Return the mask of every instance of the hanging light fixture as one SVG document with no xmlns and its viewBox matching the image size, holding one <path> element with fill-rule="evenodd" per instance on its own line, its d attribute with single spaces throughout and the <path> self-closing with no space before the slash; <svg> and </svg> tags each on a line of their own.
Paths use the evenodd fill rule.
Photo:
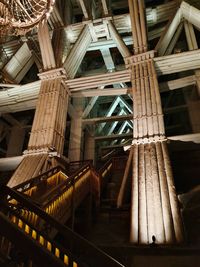
<svg viewBox="0 0 200 267">
<path fill-rule="evenodd" d="M 22 35 L 29 31 L 37 25 L 40 21 L 49 16 L 50 11 L 51 12 L 53 4 L 54 4 L 54 0 L 0 0 L 0 34 L 3 35 Z"/>
</svg>

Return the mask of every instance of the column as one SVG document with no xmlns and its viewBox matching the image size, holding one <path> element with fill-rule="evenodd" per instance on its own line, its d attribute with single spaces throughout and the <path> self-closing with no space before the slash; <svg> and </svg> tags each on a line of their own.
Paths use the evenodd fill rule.
<svg viewBox="0 0 200 267">
<path fill-rule="evenodd" d="M 95 143 L 94 134 L 93 134 L 86 129 L 85 133 L 84 148 L 84 160 L 92 160 L 94 164 L 95 158 Z"/>
<path fill-rule="evenodd" d="M 133 152 L 133 170 L 132 193 L 131 216 L 131 242 L 139 244 L 147 244 L 152 243 L 152 237 L 156 237 L 156 243 L 161 244 L 166 244 L 179 243 L 183 241 L 183 230 L 179 208 L 173 178 L 170 162 L 167 149 L 162 110 L 157 78 L 153 61 L 153 52 L 148 52 L 131 58 L 132 81 L 134 102 L 133 111 L 133 119 L 134 123 L 133 142 L 132 148 Z"/>
<path fill-rule="evenodd" d="M 131 71 L 133 103 L 133 140 L 132 144 L 133 164 L 132 191 L 131 207 L 130 242 L 137 244 L 151 244 L 154 237 L 157 244 L 164 244 L 181 243 L 183 240 L 183 230 L 178 202 L 176 194 L 170 162 L 167 149 L 164 125 L 162 109 L 157 78 L 153 60 L 154 56 L 154 51 L 147 52 L 147 38 L 145 22 L 144 5 L 144 1 L 140 0 L 129 0 L 129 7 L 131 18 L 133 40 L 134 56 L 126 58 L 126 65 Z"/>
<path fill-rule="evenodd" d="M 24 153 L 24 157 L 21 163 L 9 181 L 8 186 L 13 187 L 34 177 L 47 170 L 52 167 L 51 160 L 49 160 L 49 155 L 51 154 L 59 156 L 63 153 L 66 122 L 68 103 L 68 91 L 65 85 L 65 79 L 64 81 L 65 74 L 63 69 L 55 69 L 39 74 L 42 81 L 37 103 L 34 119 L 31 132 L 27 150 Z"/>
<path fill-rule="evenodd" d="M 68 104 L 68 92 L 63 79 L 64 71 L 63 69 L 56 69 L 44 73 L 40 75 L 42 81 L 38 101 L 36 107 L 36 111 L 31 132 L 27 153 L 36 152 L 46 152 L 55 151 L 59 154 L 62 154 L 64 146 L 64 137 L 66 125 L 66 119 Z"/>
<path fill-rule="evenodd" d="M 78 161 L 82 160 L 83 153 L 82 144 L 82 137 L 83 133 L 82 124 L 83 104 L 83 99 L 79 98 L 75 98 L 77 99 L 74 99 L 74 107 L 76 116 L 71 118 L 70 137 L 69 144 L 69 148 L 68 157 L 70 161 Z"/>
</svg>

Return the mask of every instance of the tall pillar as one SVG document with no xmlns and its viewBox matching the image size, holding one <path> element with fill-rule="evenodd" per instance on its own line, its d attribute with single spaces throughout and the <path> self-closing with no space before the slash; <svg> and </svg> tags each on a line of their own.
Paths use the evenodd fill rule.
<svg viewBox="0 0 200 267">
<path fill-rule="evenodd" d="M 71 122 L 70 134 L 69 147 L 68 157 L 70 161 L 78 161 L 82 160 L 83 153 L 82 146 L 83 137 L 82 139 L 83 132 L 82 125 L 83 104 L 83 99 L 76 98 L 78 99 L 74 99 L 74 108 L 76 112 L 76 117 L 72 117 Z"/>
<path fill-rule="evenodd" d="M 40 74 L 41 82 L 41 86 L 36 107 L 36 110 L 33 123 L 29 141 L 27 150 L 24 153 L 24 158 L 20 165 L 15 172 L 9 181 L 8 186 L 13 187 L 27 180 L 52 167 L 49 160 L 49 155 L 53 154 L 58 156 L 62 154 L 64 146 L 64 139 L 65 133 L 68 102 L 68 91 L 64 81 L 65 77 L 65 73 L 63 69 L 54 69 Z"/>
<path fill-rule="evenodd" d="M 147 45 L 146 30 L 144 17 L 144 2 L 140 0 L 129 0 L 129 6 L 131 17 L 133 38 L 134 40 L 134 56 L 126 58 L 126 63 L 131 72 L 133 103 L 133 140 L 132 144 L 133 166 L 132 191 L 131 207 L 130 242 L 137 244 L 151 244 L 154 236 L 157 244 L 171 244 L 183 242 L 183 230 L 178 201 L 176 194 L 170 162 L 167 149 L 164 125 L 162 109 L 157 78 L 153 60 L 154 56 L 154 51 L 147 52 Z"/>
<path fill-rule="evenodd" d="M 152 52 L 148 52 L 142 55 L 134 56 L 129 59 L 132 76 L 133 96 L 134 102 L 133 113 L 134 129 L 132 150 L 133 148 L 133 170 L 132 193 L 131 218 L 131 243 L 147 244 L 152 242 L 152 237 L 156 237 L 156 243 L 165 244 L 179 243 L 183 241 L 183 231 L 180 213 L 173 178 L 170 162 L 167 149 L 162 110 L 157 79 L 154 66 Z"/>
<path fill-rule="evenodd" d="M 56 69 L 40 74 L 41 81 L 41 87 L 36 108 L 36 111 L 31 132 L 31 135 L 29 140 L 27 153 L 38 152 L 44 152 L 55 151 L 59 154 L 62 154 L 64 146 L 64 136 L 66 124 L 66 118 L 68 103 L 68 92 L 66 89 L 65 83 L 63 79 L 64 69 Z"/>
<path fill-rule="evenodd" d="M 92 160 L 94 164 L 95 158 L 95 143 L 94 134 L 93 134 L 90 132 L 86 130 L 85 132 L 84 149 L 84 160 Z"/>
<path fill-rule="evenodd" d="M 68 89 L 65 82 L 66 79 L 72 79 L 75 75 L 87 50 L 92 40 L 89 30 L 89 26 L 85 25 L 72 49 L 70 51 L 63 65 L 63 68 L 59 68 L 61 60 L 61 54 L 55 54 L 52 46 L 51 37 L 48 27 L 47 21 L 44 19 L 39 23 L 38 34 L 38 39 L 40 47 L 44 72 L 39 75 L 41 82 L 41 86 L 39 95 L 33 124 L 29 142 L 28 149 L 24 152 L 25 156 L 21 163 L 10 180 L 8 184 L 11 188 L 31 178 L 36 176 L 54 166 L 54 162 L 50 160 L 54 155 L 58 156 L 62 154 L 64 146 L 65 129 L 68 104 Z M 72 122 L 73 135 L 71 135 L 74 141 L 77 128 L 80 132 L 81 124 L 81 120 Z"/>
</svg>

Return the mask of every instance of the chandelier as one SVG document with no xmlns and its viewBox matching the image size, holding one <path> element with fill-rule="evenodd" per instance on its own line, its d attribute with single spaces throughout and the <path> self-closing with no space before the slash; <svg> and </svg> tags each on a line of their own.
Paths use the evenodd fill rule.
<svg viewBox="0 0 200 267">
<path fill-rule="evenodd" d="M 50 13 L 53 8 L 54 0 L 0 0 L 0 34 L 3 35 L 22 35 L 29 31 L 37 25 L 40 21 L 49 16 Z"/>
</svg>

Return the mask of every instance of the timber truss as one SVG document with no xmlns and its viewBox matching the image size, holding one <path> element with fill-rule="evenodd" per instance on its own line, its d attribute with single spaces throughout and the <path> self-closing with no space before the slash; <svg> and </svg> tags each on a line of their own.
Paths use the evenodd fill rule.
<svg viewBox="0 0 200 267">
<path fill-rule="evenodd" d="M 92 1 L 90 6 L 86 1 L 80 0 L 77 5 L 73 2 L 64 5 L 61 0 L 57 2 L 48 21 L 49 29 L 43 22 L 37 34 L 34 32 L 20 38 L 9 38 L 1 44 L 2 54 L 1 72 L 2 76 L 2 89 L 0 93 L 0 113 L 10 113 L 34 109 L 41 84 L 41 80 L 35 81 L 21 85 L 21 82 L 35 63 L 40 71 L 44 71 L 58 67 L 63 67 L 65 71 L 65 77 L 64 82 L 69 91 L 70 97 L 75 103 L 77 98 L 84 98 L 81 114 L 83 127 L 87 127 L 89 132 L 93 131 L 90 124 L 96 125 L 96 140 L 106 147 L 115 145 L 122 146 L 125 139 L 130 139 L 133 126 L 131 119 L 132 108 L 131 85 L 131 72 L 127 66 L 131 63 L 129 59 L 131 55 L 129 47 L 134 41 L 134 37 L 129 36 L 132 31 L 131 20 L 134 14 L 123 14 L 115 15 L 111 13 L 118 13 L 119 6 L 128 8 L 128 3 L 122 2 L 109 4 L 105 1 Z M 195 87 L 199 88 L 199 73 L 200 63 L 198 45 L 198 41 L 195 36 L 195 31 L 200 29 L 198 5 L 197 1 L 183 1 L 180 5 L 175 1 L 170 1 L 154 7 L 146 7 L 146 18 L 148 29 L 148 38 L 150 45 L 157 53 L 153 59 L 157 74 L 160 78 L 159 88 L 164 97 L 165 104 L 163 113 L 170 114 L 178 114 L 182 111 L 191 113 L 190 100 L 186 100 L 186 103 L 173 107 L 168 107 L 170 100 L 173 104 L 172 91 L 165 101 L 165 95 L 167 91 L 176 90 L 182 88 Z M 91 63 L 86 59 L 95 51 L 100 51 L 101 62 L 99 64 L 100 68 L 91 70 L 85 69 L 83 63 L 87 65 Z M 73 19 L 72 15 L 81 14 L 82 10 L 83 21 L 71 25 L 69 21 Z M 180 122 L 167 125 L 170 133 L 181 128 Z M 117 48 L 123 59 L 118 63 L 112 50 Z M 69 115 L 73 119 L 75 105 L 70 104 L 68 110 Z M 178 42 L 184 30 L 187 44 L 184 48 L 183 38 Z M 165 77 L 175 73 L 175 79 L 166 81 Z M 66 14 L 69 7 L 73 13 Z M 65 17 L 61 11 L 62 7 L 65 11 Z M 96 113 L 100 106 L 100 114 Z M 151 46 L 158 40 L 155 47 Z"/>
<path fill-rule="evenodd" d="M 2 52 L 4 61 L 1 66 L 2 77 L 0 105 L 1 114 L 36 108 L 28 145 L 21 163 L 9 181 L 9 186 L 12 187 L 33 177 L 59 163 L 66 145 L 67 111 L 70 117 L 70 133 L 68 151 L 69 161 L 81 160 L 84 150 L 87 150 L 87 156 L 94 159 L 94 141 L 103 146 L 113 148 L 129 144 L 130 151 L 117 206 L 123 205 L 123 196 L 127 178 L 127 173 L 132 163 L 132 187 L 130 241 L 137 244 L 150 244 L 154 235 L 157 242 L 163 244 L 182 243 L 184 239 L 183 229 L 166 142 L 166 127 L 180 127 L 180 122 L 171 117 L 166 118 L 167 126 L 164 122 L 163 114 L 181 113 L 188 111 L 194 133 L 198 133 L 200 123 L 196 121 L 199 103 L 200 83 L 199 77 L 200 61 L 199 39 L 196 34 L 200 28 L 200 12 L 197 1 L 170 1 L 153 8 L 145 9 L 144 1 L 130 0 L 125 5 L 129 10 L 129 14 L 115 14 L 120 12 L 112 3 L 108 4 L 106 0 L 90 1 L 78 0 L 82 13 L 82 22 L 72 23 L 75 18 L 78 20 L 80 13 L 72 15 L 75 8 L 73 1 L 63 2 L 58 0 L 49 19 L 40 21 L 38 30 L 13 41 L 10 36 L 2 46 Z M 27 73 L 35 63 L 39 71 L 39 79 L 22 85 Z M 174 105 L 175 90 L 189 86 L 192 93 L 183 91 L 184 101 Z M 10 57 L 6 55 L 6 47 L 11 42 L 14 47 Z M 7 114 L 4 118 L 5 123 L 13 117 Z M 163 93 L 164 100 L 162 104 L 160 93 Z M 84 136 L 87 141 L 83 150 Z M 71 13 L 67 14 L 70 7 L 71 4 Z M 174 77 L 169 81 L 166 77 Z M 164 94 L 172 90 L 171 94 Z"/>
</svg>

